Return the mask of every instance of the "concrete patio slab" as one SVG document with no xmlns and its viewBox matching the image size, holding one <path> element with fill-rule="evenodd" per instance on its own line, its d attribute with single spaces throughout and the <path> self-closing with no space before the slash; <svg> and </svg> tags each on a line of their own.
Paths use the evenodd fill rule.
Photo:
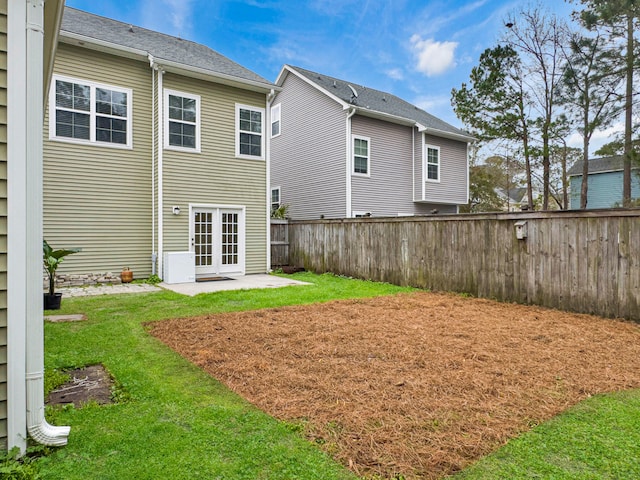
<svg viewBox="0 0 640 480">
<path fill-rule="evenodd" d="M 158 284 L 161 287 L 184 295 L 193 296 L 203 293 L 211 293 L 221 291 L 248 289 L 277 288 L 288 286 L 301 285 L 310 285 L 310 283 L 280 277 L 266 274 L 253 274 L 244 276 L 227 276 L 228 280 L 221 280 L 202 282 L 171 284 L 162 283 Z"/>
</svg>

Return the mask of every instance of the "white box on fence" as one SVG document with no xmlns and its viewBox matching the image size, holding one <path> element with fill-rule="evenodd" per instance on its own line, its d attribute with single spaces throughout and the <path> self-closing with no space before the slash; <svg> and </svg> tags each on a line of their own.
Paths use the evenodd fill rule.
<svg viewBox="0 0 640 480">
<path fill-rule="evenodd" d="M 163 281 L 168 284 L 183 283 L 188 283 L 195 282 L 195 252 L 166 252 L 164 256 L 164 272 Z"/>
</svg>

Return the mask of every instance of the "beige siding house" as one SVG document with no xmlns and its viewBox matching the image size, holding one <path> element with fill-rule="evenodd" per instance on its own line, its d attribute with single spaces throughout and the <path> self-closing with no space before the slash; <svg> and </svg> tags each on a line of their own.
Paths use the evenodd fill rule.
<svg viewBox="0 0 640 480">
<path fill-rule="evenodd" d="M 154 274 L 164 277 L 188 264 L 189 278 L 236 274 L 265 273 L 268 269 L 268 149 L 264 126 L 268 124 L 268 99 L 277 87 L 268 81 L 205 46 L 67 7 L 64 13 L 44 129 L 45 168 L 44 173 L 44 236 L 53 247 L 81 247 L 82 253 L 69 257 L 59 271 L 63 274 L 101 276 L 108 272 L 118 274 L 123 267 L 130 267 L 138 279 Z"/>
<path fill-rule="evenodd" d="M 28 435 L 36 442 L 52 445 L 65 444 L 70 428 L 51 426 L 44 420 L 42 283 L 42 140 L 40 133 L 43 117 L 43 104 L 49 84 L 59 26 L 62 14 L 63 1 L 53 0 L 42 1 L 0 0 L 0 449 L 16 447 L 24 451 Z"/>
<path fill-rule="evenodd" d="M 419 215 L 435 213 L 456 213 L 459 205 L 468 203 L 468 170 L 467 147 L 474 139 L 464 132 L 393 95 L 297 67 L 284 65 L 275 83 L 280 89 L 271 105 L 271 208 L 288 204 L 288 215 L 294 219 Z"/>
</svg>

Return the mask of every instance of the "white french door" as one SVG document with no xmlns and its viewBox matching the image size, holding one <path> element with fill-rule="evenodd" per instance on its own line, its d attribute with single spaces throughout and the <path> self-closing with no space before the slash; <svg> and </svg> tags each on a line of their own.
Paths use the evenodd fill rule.
<svg viewBox="0 0 640 480">
<path fill-rule="evenodd" d="M 190 241 L 191 249 L 195 254 L 196 276 L 202 276 L 225 273 L 233 273 L 244 274 L 244 209 L 212 206 L 193 206 L 191 210 Z"/>
</svg>

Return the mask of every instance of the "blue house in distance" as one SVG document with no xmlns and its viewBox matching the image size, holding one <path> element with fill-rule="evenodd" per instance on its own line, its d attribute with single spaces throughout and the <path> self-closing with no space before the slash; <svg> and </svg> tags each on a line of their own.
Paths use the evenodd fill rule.
<svg viewBox="0 0 640 480">
<path fill-rule="evenodd" d="M 622 156 L 607 157 L 590 159 L 589 164 L 587 209 L 610 208 L 622 205 L 623 175 L 623 160 Z M 569 169 L 568 173 L 570 184 L 570 209 L 580 209 L 583 161 L 578 161 Z M 640 168 L 632 165 L 631 194 L 633 199 L 640 199 Z"/>
</svg>

